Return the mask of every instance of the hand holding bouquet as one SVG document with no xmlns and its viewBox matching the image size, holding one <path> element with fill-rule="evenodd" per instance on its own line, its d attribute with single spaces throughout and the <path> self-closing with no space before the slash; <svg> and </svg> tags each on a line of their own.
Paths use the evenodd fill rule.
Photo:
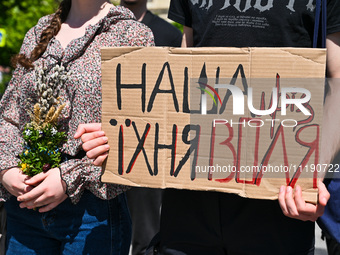
<svg viewBox="0 0 340 255">
<path fill-rule="evenodd" d="M 52 168 L 59 167 L 61 159 L 61 154 L 60 147 L 66 140 L 66 134 L 59 131 L 59 127 L 57 123 L 65 104 L 61 104 L 59 95 L 60 89 L 68 79 L 69 75 L 63 66 L 57 65 L 51 69 L 50 75 L 47 75 L 47 69 L 45 68 L 36 67 L 35 69 L 38 97 L 38 102 L 34 105 L 33 109 L 30 113 L 30 122 L 25 125 L 23 133 L 24 143 L 24 150 L 19 156 L 21 161 L 19 165 L 25 175 L 33 176 L 39 173 L 47 171 Z"/>
</svg>

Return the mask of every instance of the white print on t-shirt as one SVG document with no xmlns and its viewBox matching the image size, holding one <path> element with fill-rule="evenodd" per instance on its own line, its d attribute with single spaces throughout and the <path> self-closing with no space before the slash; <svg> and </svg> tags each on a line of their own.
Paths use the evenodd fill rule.
<svg viewBox="0 0 340 255">
<path fill-rule="evenodd" d="M 248 27 L 253 28 L 264 29 L 269 27 L 269 23 L 265 17 L 257 17 L 249 16 L 241 15 L 243 16 L 223 15 L 216 15 L 212 22 L 216 27 L 220 26 L 229 27 Z"/>
<path fill-rule="evenodd" d="M 256 0 L 255 4 L 252 7 L 252 0 L 236 0 L 235 4 L 233 6 L 240 12 L 245 12 L 251 8 L 253 7 L 253 8 L 262 12 L 270 10 L 273 6 L 273 4 L 274 0 L 267 0 L 267 4 L 260 4 L 264 1 L 260 0 Z M 214 0 L 206 0 L 202 0 L 201 4 L 200 3 L 201 0 L 190 0 L 193 5 L 200 4 L 199 8 L 204 8 L 208 10 L 213 6 L 214 2 Z M 286 6 L 290 11 L 295 12 L 294 5 L 296 0 L 288 0 L 288 2 Z M 307 10 L 312 11 L 313 11 L 315 7 L 313 4 L 313 0 L 308 0 L 308 2 L 306 5 Z M 230 1 L 231 0 L 225 0 L 223 7 L 219 10 L 223 10 L 226 9 L 231 6 Z M 245 1 L 245 5 L 243 4 L 245 6 L 242 10 L 241 8 L 241 4 L 244 3 Z M 216 1 L 222 1 L 220 0 L 215 0 Z M 283 1 L 281 0 L 276 0 L 279 1 Z M 297 0 L 300 1 L 302 0 Z"/>
</svg>

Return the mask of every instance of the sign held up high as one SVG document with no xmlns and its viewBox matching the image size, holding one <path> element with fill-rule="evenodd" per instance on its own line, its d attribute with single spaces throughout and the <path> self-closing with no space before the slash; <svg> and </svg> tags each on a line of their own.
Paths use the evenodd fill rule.
<svg viewBox="0 0 340 255">
<path fill-rule="evenodd" d="M 109 138 L 110 150 L 101 181 L 126 185 L 159 188 L 173 188 L 230 192 L 252 198 L 276 199 L 281 185 L 301 186 L 306 200 L 316 202 L 317 173 L 326 169 L 319 162 L 324 85 L 325 63 L 325 49 L 285 48 L 189 48 L 185 49 L 153 47 L 147 48 L 123 47 L 123 48 L 102 48 L 102 78 L 103 90 L 102 121 L 103 129 Z"/>
</svg>

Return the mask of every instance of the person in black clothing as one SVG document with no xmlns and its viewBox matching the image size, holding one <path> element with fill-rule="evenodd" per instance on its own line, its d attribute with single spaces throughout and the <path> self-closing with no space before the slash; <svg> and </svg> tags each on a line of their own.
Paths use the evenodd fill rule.
<svg viewBox="0 0 340 255">
<path fill-rule="evenodd" d="M 164 192 L 161 217 L 160 242 L 157 254 L 189 254 L 195 255 L 212 254 L 216 255 L 231 254 L 283 254 L 298 254 L 309 255 L 314 254 L 314 221 L 321 215 L 329 197 L 324 185 L 320 183 L 319 190 L 319 203 L 315 206 L 304 201 L 297 188 L 294 192 L 291 187 L 281 187 L 278 201 L 243 198 L 233 194 L 227 194 L 216 192 L 209 192 L 169 189 Z M 315 9 L 315 1 L 274 0 L 262 1 L 231 1 L 171 0 L 168 18 L 184 25 L 184 30 L 182 46 L 187 47 L 298 47 L 312 47 L 313 40 Z M 334 58 L 340 51 L 339 41 L 340 35 L 340 0 L 328 0 L 327 26 L 328 74 L 332 77 L 339 77 L 340 62 Z M 331 84 L 333 92 L 339 90 L 336 85 Z M 324 153 L 321 163 L 327 159 Z"/>
<path fill-rule="evenodd" d="M 155 46 L 162 46 L 179 47 L 181 46 L 182 36 L 181 32 L 175 27 L 163 19 L 154 14 L 147 9 L 147 0 L 121 0 L 120 4 L 125 7 L 129 8 L 135 15 L 137 20 L 148 26 L 152 31 L 154 35 L 155 41 Z"/>
<path fill-rule="evenodd" d="M 314 254 L 314 222 L 322 213 L 330 195 L 321 183 L 319 189 L 319 200 L 317 205 L 306 204 L 297 188 L 294 192 L 291 187 L 281 187 L 278 201 L 242 198 L 236 195 L 214 192 L 167 189 L 164 193 L 162 207 L 160 234 L 160 241 L 156 254 L 228 255 L 240 254 L 277 255 L 298 254 L 309 255 Z M 242 0 L 236 1 L 224 0 L 172 0 L 168 17 L 184 25 L 182 47 L 202 46 L 247 47 L 312 47 L 315 12 L 315 1 L 309 0 Z M 328 77 L 340 78 L 340 0 L 328 0 L 327 22 L 327 65 Z M 323 138 L 323 143 L 321 147 L 321 163 L 331 162 L 333 143 L 339 143 L 339 137 L 334 128 L 340 125 L 339 118 L 327 119 L 339 115 L 339 84 L 330 84 L 331 93 L 326 96 L 323 134 L 330 132 L 332 141 Z M 100 165 L 105 156 L 101 156 L 104 150 L 98 138 L 94 143 L 90 140 L 97 136 L 94 131 L 99 127 L 82 126 L 78 131 L 86 132 L 83 142 L 92 144 L 92 154 L 96 164 Z"/>
<path fill-rule="evenodd" d="M 144 254 L 151 240 L 158 231 L 159 233 L 160 217 L 160 211 L 162 199 L 162 189 L 142 188 L 135 187 L 126 192 L 132 220 L 132 255 L 140 255 Z M 147 0 L 121 0 L 121 5 L 130 9 L 135 15 L 137 20 L 148 26 L 153 31 L 156 46 L 162 46 L 181 47 L 182 33 L 175 27 L 163 19 L 147 10 Z"/>
</svg>

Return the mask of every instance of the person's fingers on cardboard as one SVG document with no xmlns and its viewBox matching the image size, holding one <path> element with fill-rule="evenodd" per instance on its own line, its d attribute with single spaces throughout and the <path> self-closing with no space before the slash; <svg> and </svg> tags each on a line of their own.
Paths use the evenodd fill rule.
<svg viewBox="0 0 340 255">
<path fill-rule="evenodd" d="M 317 220 L 317 218 L 321 217 L 323 215 L 325 208 L 325 206 L 323 206 L 317 205 L 316 208 L 316 214 L 315 212 L 316 219 L 315 220 Z"/>
<path fill-rule="evenodd" d="M 106 143 L 107 141 L 107 137 L 105 137 L 105 132 L 103 131 L 93 131 L 95 132 L 86 133 L 81 136 L 81 139 L 83 143 L 84 143 L 88 142 L 97 138 L 101 138 L 101 137 L 105 138 L 104 141 L 106 138 Z"/>
<path fill-rule="evenodd" d="M 96 158 L 105 154 L 109 151 L 110 147 L 110 146 L 106 144 L 107 145 L 101 145 L 103 146 L 96 147 L 90 150 L 86 153 L 87 157 L 91 159 L 98 159 Z"/>
<path fill-rule="evenodd" d="M 306 209 L 306 203 L 302 196 L 302 191 L 300 186 L 298 185 L 297 185 L 294 192 L 294 198 L 297 210 L 299 211 L 297 212 L 304 213 Z"/>
<path fill-rule="evenodd" d="M 95 138 L 95 139 L 87 141 L 88 142 L 83 143 L 82 148 L 87 152 L 92 152 L 89 154 L 93 156 L 94 154 L 101 150 L 105 150 L 103 152 L 107 151 L 109 147 L 107 144 L 108 140 L 109 139 L 105 136 L 103 137 Z M 107 148 L 106 150 L 104 149 Z M 100 152 L 99 155 L 101 154 Z"/>
<path fill-rule="evenodd" d="M 298 217 L 299 215 L 299 213 L 297 209 L 295 201 L 293 197 L 293 190 L 291 186 L 288 186 L 286 189 L 285 199 L 288 212 L 291 218 L 292 217 Z"/>
<path fill-rule="evenodd" d="M 319 181 L 318 186 L 318 204 L 322 206 L 326 206 L 328 201 L 330 198 L 330 194 L 327 189 L 323 182 L 321 181 Z"/>
<path fill-rule="evenodd" d="M 330 195 L 326 187 L 323 182 L 319 181 L 318 190 L 318 202 L 316 206 L 316 215 L 319 217 L 323 215 L 325 208 L 330 197 Z"/>
<path fill-rule="evenodd" d="M 280 188 L 279 194 L 278 198 L 279 204 L 284 215 L 288 216 L 289 213 L 288 212 L 285 199 L 286 187 L 282 185 Z"/>
<path fill-rule="evenodd" d="M 106 153 L 104 154 L 99 156 L 93 161 L 93 165 L 97 166 L 101 166 L 107 157 L 108 155 L 108 153 Z"/>
<path fill-rule="evenodd" d="M 100 131 L 101 129 L 101 123 L 90 123 L 86 124 L 80 124 L 77 129 L 76 133 L 74 134 L 74 138 L 77 139 L 81 137 L 84 133 L 87 133 L 96 131 Z"/>
<path fill-rule="evenodd" d="M 300 186 L 298 184 L 295 189 L 294 196 L 295 203 L 299 214 L 299 217 L 296 218 L 304 221 L 311 220 L 309 221 L 314 221 L 317 219 L 316 212 L 316 206 L 312 204 L 308 203 L 305 202 L 302 195 L 302 190 Z"/>
</svg>

